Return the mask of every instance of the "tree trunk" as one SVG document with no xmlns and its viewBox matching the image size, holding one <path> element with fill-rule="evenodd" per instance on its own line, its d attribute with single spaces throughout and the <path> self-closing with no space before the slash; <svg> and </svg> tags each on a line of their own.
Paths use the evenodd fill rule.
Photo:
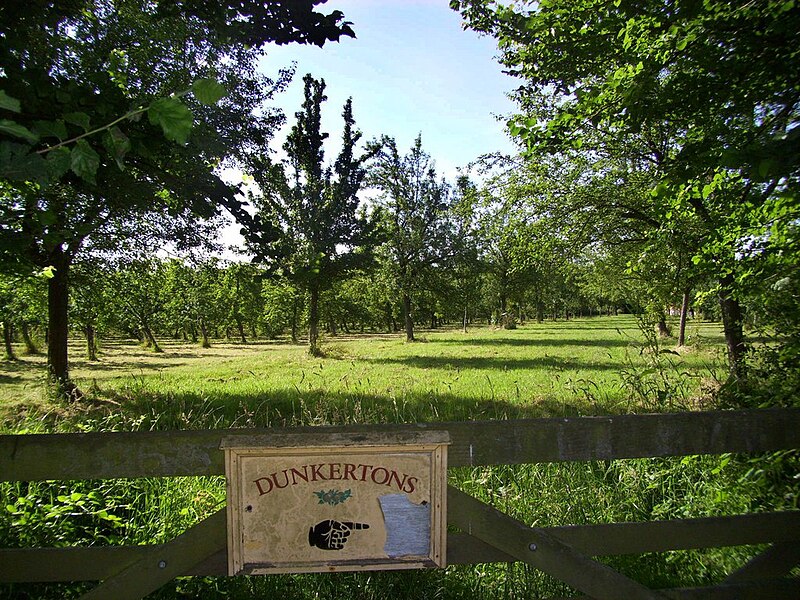
<svg viewBox="0 0 800 600">
<path fill-rule="evenodd" d="M 295 293 L 293 301 L 292 317 L 291 324 L 291 340 L 293 344 L 298 344 L 298 338 L 297 334 L 298 328 L 298 303 L 297 296 Z"/>
<path fill-rule="evenodd" d="M 30 355 L 34 355 L 39 354 L 39 350 L 36 346 L 31 337 L 29 327 L 27 323 L 23 322 L 21 325 L 21 330 L 23 341 L 25 345 L 26 349 L 26 354 Z"/>
<path fill-rule="evenodd" d="M 242 343 L 244 344 L 248 343 L 245 335 L 244 324 L 241 316 L 237 314 L 235 317 L 235 319 L 240 336 Z"/>
<path fill-rule="evenodd" d="M 505 328 L 508 322 L 507 307 L 508 301 L 505 295 L 501 294 L 500 298 L 498 326 L 504 328 Z"/>
<path fill-rule="evenodd" d="M 143 327 L 143 331 L 147 342 L 147 347 L 152 348 L 152 351 L 158 353 L 162 353 L 163 351 L 157 342 L 153 333 L 149 327 L 149 326 L 146 322 Z"/>
<path fill-rule="evenodd" d="M 204 320 L 201 318 L 199 321 L 199 325 L 201 333 L 202 339 L 201 348 L 212 348 L 209 340 L 208 331 L 205 324 Z"/>
<path fill-rule="evenodd" d="M 90 361 L 97 361 L 97 354 L 96 335 L 95 328 L 91 324 L 84 326 L 84 331 L 86 338 L 87 346 L 87 359 Z"/>
<path fill-rule="evenodd" d="M 394 333 L 398 331 L 398 326 L 393 309 L 392 304 L 386 301 L 385 308 L 385 314 L 386 314 L 388 333 Z"/>
<path fill-rule="evenodd" d="M 463 332 L 465 335 L 468 331 L 468 308 L 465 304 L 464 308 L 462 324 Z"/>
<path fill-rule="evenodd" d="M 404 319 L 406 336 L 406 342 L 411 342 L 415 341 L 414 332 L 414 326 L 412 314 L 412 305 L 410 295 L 404 292 L 402 300 L 403 315 Z"/>
<path fill-rule="evenodd" d="M 685 345 L 685 335 L 688 312 L 689 313 L 690 289 L 686 289 L 683 294 L 682 304 L 680 318 L 678 342 L 678 346 L 681 347 Z"/>
<path fill-rule="evenodd" d="M 12 361 L 17 359 L 13 349 L 12 340 L 12 327 L 10 321 L 4 320 L 2 324 L 3 328 L 3 335 L 5 350 L 5 360 Z"/>
<path fill-rule="evenodd" d="M 319 316 L 318 312 L 319 292 L 318 288 L 312 285 L 310 289 L 309 316 L 309 331 L 308 335 L 309 345 L 308 351 L 311 356 L 320 356 L 319 339 Z"/>
<path fill-rule="evenodd" d="M 744 358 L 747 350 L 747 346 L 744 340 L 743 327 L 743 315 L 740 304 L 732 295 L 733 280 L 732 276 L 726 276 L 721 282 L 719 297 L 723 323 L 724 334 L 726 342 L 730 377 L 737 381 L 745 380 L 745 367 Z"/>
<path fill-rule="evenodd" d="M 656 327 L 658 333 L 661 338 L 665 338 L 670 336 L 670 331 L 666 321 L 666 316 L 662 313 L 659 317 Z"/>
<path fill-rule="evenodd" d="M 68 275 L 69 265 L 63 253 L 59 248 L 50 258 L 53 269 L 53 277 L 48 280 L 48 369 L 50 375 L 64 392 L 69 393 L 72 387 L 69 380 L 68 351 Z"/>
</svg>

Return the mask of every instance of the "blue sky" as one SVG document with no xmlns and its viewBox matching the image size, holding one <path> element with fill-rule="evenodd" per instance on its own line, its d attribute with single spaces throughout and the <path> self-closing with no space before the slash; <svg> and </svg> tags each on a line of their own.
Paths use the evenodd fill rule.
<svg viewBox="0 0 800 600">
<path fill-rule="evenodd" d="M 461 28 L 461 16 L 449 9 L 447 0 L 330 0 L 318 9 L 324 11 L 341 10 L 352 24 L 358 38 L 344 38 L 338 43 L 328 43 L 323 48 L 293 44 L 271 48 L 261 66 L 268 75 L 275 76 L 279 69 L 297 62 L 297 72 L 288 90 L 275 96 L 272 105 L 282 108 L 287 117 L 287 124 L 278 134 L 270 146 L 281 154 L 280 148 L 303 101 L 303 76 L 308 73 L 325 79 L 328 99 L 323 108 L 323 129 L 330 134 L 326 149 L 326 159 L 332 164 L 338 152 L 342 127 L 341 114 L 344 102 L 352 95 L 355 121 L 365 140 L 386 135 L 394 137 L 401 152 L 407 151 L 418 134 L 422 134 L 423 148 L 435 159 L 438 172 L 452 182 L 459 171 L 482 154 L 499 151 L 513 154 L 515 147 L 505 132 L 504 120 L 495 117 L 512 114 L 515 104 L 505 95 L 516 87 L 515 79 L 505 75 L 494 57 L 497 53 L 495 40 Z M 239 226 L 230 223 L 220 234 L 224 244 L 242 245 Z M 242 174 L 228 172 L 226 178 L 239 183 Z"/>
<path fill-rule="evenodd" d="M 271 146 L 278 150 L 304 98 L 302 78 L 307 72 L 326 81 L 328 100 L 323 110 L 323 125 L 331 140 L 326 156 L 331 162 L 335 157 L 341 132 L 341 109 L 347 97 L 352 95 L 355 121 L 367 140 L 385 134 L 395 138 L 401 151 L 408 150 L 418 133 L 422 133 L 423 146 L 436 161 L 439 172 L 452 179 L 458 167 L 463 167 L 483 153 L 499 151 L 513 152 L 514 146 L 505 133 L 503 120 L 498 121 L 495 116 L 513 113 L 515 104 L 504 95 L 515 87 L 514 79 L 503 74 L 494 57 L 497 53 L 495 40 L 461 28 L 461 16 L 449 9 L 447 0 L 331 0 L 317 9 L 324 11 L 341 10 L 356 32 L 357 39 L 344 38 L 338 43 L 328 43 L 322 48 L 292 44 L 271 49 L 262 64 L 267 73 L 273 74 L 293 61 L 297 63 L 297 72 L 288 90 L 276 96 L 275 103 L 287 114 L 288 124 Z"/>
</svg>

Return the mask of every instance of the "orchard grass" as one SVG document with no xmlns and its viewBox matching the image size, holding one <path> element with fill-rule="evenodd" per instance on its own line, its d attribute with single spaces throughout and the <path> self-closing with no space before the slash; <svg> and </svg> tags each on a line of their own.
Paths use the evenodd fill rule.
<svg viewBox="0 0 800 600">
<path fill-rule="evenodd" d="M 37 413 L 58 424 L 59 431 L 82 426 L 81 419 L 101 418 L 105 411 L 147 418 L 149 425 L 161 429 L 189 427 L 274 426 L 375 422 L 460 420 L 586 415 L 703 408 L 709 392 L 724 371 L 721 325 L 697 321 L 690 324 L 687 348 L 676 349 L 674 339 L 666 338 L 657 349 L 644 341 L 635 317 L 622 316 L 527 324 L 511 331 L 482 326 L 471 327 L 466 334 L 457 329 L 420 331 L 418 342 L 406 343 L 400 334 L 356 334 L 324 337 L 322 358 L 309 357 L 305 346 L 284 340 L 237 343 L 217 339 L 208 350 L 196 344 L 159 339 L 163 353 L 153 353 L 132 340 L 104 340 L 96 363 L 85 360 L 79 340 L 73 340 L 71 375 L 87 398 L 73 405 L 55 400 L 46 388 L 44 356 L 22 356 L 18 361 L 0 363 L 0 388 L 4 394 L 0 412 L 6 430 L 12 432 L 21 415 Z M 668 382 L 651 381 L 659 366 Z M 642 388 L 647 384 L 655 391 L 648 397 Z"/>
<path fill-rule="evenodd" d="M 635 317 L 621 316 L 526 324 L 510 331 L 474 326 L 465 334 L 457 329 L 420 331 L 421 341 L 406 344 L 399 334 L 355 334 L 324 338 L 322 358 L 310 358 L 305 347 L 282 340 L 238 344 L 216 340 L 209 349 L 181 342 L 158 340 L 165 351 L 156 355 L 130 341 L 104 340 L 97 364 L 77 358 L 80 346 L 74 347 L 72 375 L 86 397 L 71 403 L 53 398 L 42 379 L 43 357 L 27 357 L 1 366 L 4 432 L 174 429 L 521 418 L 705 409 L 713 409 L 713 393 L 724 371 L 723 340 L 720 324 L 692 321 L 686 348 L 675 348 L 675 340 L 643 335 Z M 797 508 L 796 453 L 784 453 L 763 459 L 735 456 L 613 461 L 450 469 L 450 483 L 531 525 L 540 526 L 696 517 Z M 224 480 L 220 476 L 80 482 L 17 483 L 0 485 L 0 546 L 14 546 L 161 543 L 225 504 Z M 150 597 L 248 598 L 253 597 L 310 598 L 533 598 L 573 595 L 571 590 L 534 569 L 520 564 L 453 566 L 444 570 L 385 573 L 178 579 Z M 653 588 L 716 583 L 760 549 L 731 548 L 608 558 L 611 566 Z M 0 585 L 0 598 L 30 595 L 43 598 L 76 598 L 87 585 Z M 70 514 L 95 515 L 76 520 Z"/>
</svg>

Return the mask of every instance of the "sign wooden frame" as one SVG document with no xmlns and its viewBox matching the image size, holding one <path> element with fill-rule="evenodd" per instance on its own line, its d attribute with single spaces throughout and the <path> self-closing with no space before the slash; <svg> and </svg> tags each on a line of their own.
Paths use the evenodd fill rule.
<svg viewBox="0 0 800 600">
<path fill-rule="evenodd" d="M 440 567 L 446 566 L 447 482 L 447 461 L 448 431 L 425 431 L 396 434 L 277 434 L 223 439 L 227 485 L 228 569 L 229 575 L 380 570 Z"/>
</svg>

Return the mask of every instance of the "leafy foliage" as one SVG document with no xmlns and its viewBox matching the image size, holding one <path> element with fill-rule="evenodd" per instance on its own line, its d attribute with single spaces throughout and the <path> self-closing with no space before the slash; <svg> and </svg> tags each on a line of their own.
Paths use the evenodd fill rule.
<svg viewBox="0 0 800 600">
<path fill-rule="evenodd" d="M 413 341 L 412 300 L 422 281 L 429 278 L 434 267 L 443 266 L 450 254 L 449 237 L 450 232 L 447 211 L 449 207 L 449 186 L 442 180 L 438 180 L 434 161 L 423 149 L 420 134 L 406 155 L 401 156 L 393 139 L 387 139 L 371 174 L 371 183 L 382 193 L 378 201 L 382 225 L 386 238 L 383 248 L 385 256 L 384 262 L 396 283 L 397 291 L 402 299 L 407 341 Z"/>
<path fill-rule="evenodd" d="M 800 8 L 793 2 L 624 2 L 602 3 L 553 0 L 508 6 L 490 0 L 451 1 L 473 28 L 497 36 L 503 53 L 502 62 L 524 82 L 517 95 L 522 112 L 509 122 L 511 132 L 526 142 L 529 158 L 539 159 L 543 154 L 578 153 L 588 158 L 600 176 L 609 173 L 601 159 L 615 155 L 627 165 L 615 179 L 625 178 L 626 172 L 647 172 L 652 182 L 650 198 L 641 194 L 629 216 L 649 226 L 651 245 L 692 241 L 685 249 L 697 272 L 715 275 L 733 380 L 743 380 L 746 349 L 743 333 L 742 256 L 756 239 L 779 252 L 788 250 L 772 232 L 786 228 L 800 216 L 797 193 L 800 158 L 800 97 L 795 86 L 800 68 L 792 33 L 800 22 Z M 596 210 L 610 205 L 601 198 L 589 201 Z M 612 210 L 623 208 L 623 203 L 611 202 Z"/>
<path fill-rule="evenodd" d="M 154 216 L 168 216 L 178 223 L 217 216 L 224 206 L 233 212 L 242 211 L 235 189 L 223 182 L 213 170 L 220 164 L 244 159 L 254 144 L 263 144 L 281 122 L 281 115 L 262 106 L 292 75 L 284 69 L 276 82 L 258 74 L 255 67 L 266 41 L 320 43 L 353 33 L 338 10 L 326 15 L 314 11 L 318 1 L 197 3 L 76 0 L 68 3 L 40 2 L 24 11 L 18 3 L 0 8 L 0 27 L 5 33 L 0 55 L 0 114 L 0 226 L 0 266 L 4 271 L 52 268 L 49 352 L 51 374 L 64 384 L 69 379 L 66 341 L 69 267 L 86 249 L 127 240 L 131 222 L 137 224 L 141 238 Z M 168 235 L 178 247 L 199 235 L 183 238 L 175 228 Z M 150 230 L 151 239 L 161 232 Z"/>
<path fill-rule="evenodd" d="M 351 99 L 346 102 L 342 114 L 344 122 L 341 150 L 332 168 L 325 166 L 323 142 L 329 135 L 321 131 L 321 105 L 326 100 L 324 80 L 316 80 L 309 74 L 304 77 L 305 97 L 302 110 L 296 113 L 296 121 L 284 145 L 288 158 L 285 164 L 275 163 L 266 155 L 251 160 L 252 175 L 261 192 L 250 197 L 257 210 L 255 217 L 244 221 L 243 233 L 249 248 L 260 261 L 310 293 L 310 325 L 309 348 L 312 353 L 317 353 L 316 329 L 318 320 L 317 305 L 319 292 L 329 287 L 343 274 L 364 264 L 369 258 L 368 250 L 372 244 L 373 225 L 359 207 L 359 193 L 366 177 L 365 163 L 375 155 L 379 148 L 372 143 L 361 157 L 354 155 L 362 134 L 355 128 Z"/>
</svg>

